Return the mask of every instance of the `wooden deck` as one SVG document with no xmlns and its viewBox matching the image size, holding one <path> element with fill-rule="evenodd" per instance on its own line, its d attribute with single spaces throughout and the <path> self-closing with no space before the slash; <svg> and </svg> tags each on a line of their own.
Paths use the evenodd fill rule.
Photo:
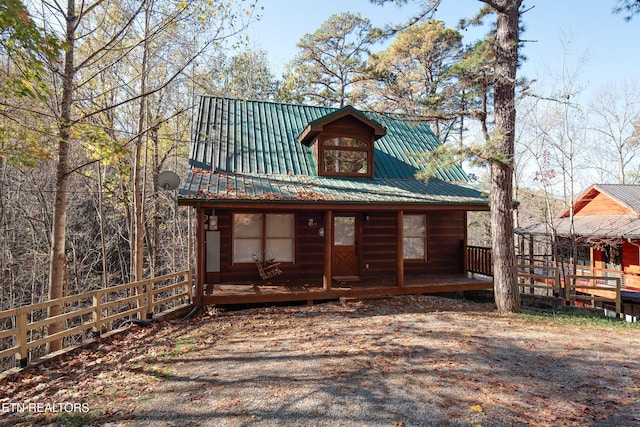
<svg viewBox="0 0 640 427">
<path fill-rule="evenodd" d="M 203 305 L 227 305 L 260 303 L 306 301 L 311 302 L 315 301 L 337 299 L 347 297 L 358 297 L 442 293 L 493 289 L 493 282 L 491 278 L 479 277 L 474 277 L 462 275 L 423 275 L 406 277 L 404 287 L 397 286 L 393 278 L 378 278 L 369 280 L 363 279 L 336 277 L 330 290 L 323 290 L 321 279 L 314 281 L 255 281 L 250 283 L 238 284 L 223 283 L 219 284 L 207 285 L 202 300 Z"/>
</svg>

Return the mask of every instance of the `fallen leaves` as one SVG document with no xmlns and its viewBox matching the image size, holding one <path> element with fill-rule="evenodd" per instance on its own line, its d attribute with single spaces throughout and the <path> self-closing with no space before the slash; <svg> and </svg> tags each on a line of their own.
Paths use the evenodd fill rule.
<svg viewBox="0 0 640 427">
<path fill-rule="evenodd" d="M 416 425 L 410 418 L 420 411 L 431 411 L 433 422 L 455 420 L 463 425 L 578 425 L 586 420 L 591 425 L 615 417 L 615 421 L 637 422 L 640 393 L 637 333 L 569 326 L 550 328 L 545 321 L 532 322 L 524 317 L 499 315 L 487 306 L 445 298 L 427 297 L 403 297 L 306 306 L 251 309 L 234 312 L 215 311 L 184 323 L 162 323 L 147 329 L 133 327 L 124 333 L 35 368 L 23 371 L 4 380 L 0 388 L 0 402 L 75 398 L 78 402 L 89 402 L 95 426 L 111 417 L 136 417 L 136 424 L 144 424 L 144 413 L 156 414 L 170 406 L 195 425 L 210 411 L 234 414 L 233 423 L 251 425 L 252 418 L 279 420 L 278 408 L 295 408 L 294 412 L 316 417 L 308 423 L 292 421 L 282 424 L 339 424 L 347 419 L 350 425 Z M 325 418 L 330 409 L 332 414 L 350 414 L 348 418 L 334 420 Z M 302 409 L 308 399 L 315 404 L 309 412 Z M 48 418 L 40 424 L 63 424 Z M 600 349 L 599 342 L 607 341 L 605 349 Z"/>
</svg>

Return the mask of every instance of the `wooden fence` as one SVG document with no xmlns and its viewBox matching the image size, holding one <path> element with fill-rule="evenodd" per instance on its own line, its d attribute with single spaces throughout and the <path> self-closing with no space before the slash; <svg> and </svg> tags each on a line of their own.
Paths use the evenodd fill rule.
<svg viewBox="0 0 640 427">
<path fill-rule="evenodd" d="M 550 290 L 553 296 L 560 296 L 562 287 L 560 275 L 560 270 L 558 267 L 533 264 L 517 264 L 518 274 L 518 278 L 520 290 L 521 293 L 526 293 L 528 289 L 529 293 L 535 293 L 536 289 Z"/>
<path fill-rule="evenodd" d="M 126 321 L 134 319 L 141 320 L 151 319 L 156 314 L 178 309 L 190 305 L 192 300 L 191 272 L 186 270 L 154 278 L 92 291 L 8 310 L 0 312 L 0 361 L 4 362 L 0 367 L 0 371 L 12 363 L 6 359 L 14 358 L 14 365 L 25 367 L 28 362 L 46 354 L 46 345 L 53 341 L 63 339 L 66 348 L 86 342 L 105 333 L 115 330 Z M 63 331 L 50 335 L 46 334 L 48 326 L 62 321 L 64 325 Z M 51 306 L 62 306 L 63 314 L 51 317 L 47 316 Z"/>
<path fill-rule="evenodd" d="M 567 275 L 565 282 L 569 282 L 570 286 L 565 286 L 565 300 L 570 303 L 574 303 L 577 300 L 584 301 L 588 301 L 593 304 L 596 302 L 610 302 L 615 304 L 616 316 L 622 314 L 621 287 L 621 279 L 617 277 L 597 276 Z M 613 285 L 607 284 L 611 282 L 615 283 Z"/>
</svg>

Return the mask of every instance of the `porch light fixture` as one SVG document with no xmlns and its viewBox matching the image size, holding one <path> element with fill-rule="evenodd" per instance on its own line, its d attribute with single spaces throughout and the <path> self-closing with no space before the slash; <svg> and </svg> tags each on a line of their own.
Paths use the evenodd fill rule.
<svg viewBox="0 0 640 427">
<path fill-rule="evenodd" d="M 316 227 L 318 225 L 316 220 L 312 218 L 309 218 L 308 221 L 308 226 L 311 227 Z"/>
<path fill-rule="evenodd" d="M 364 216 L 364 220 L 368 222 L 370 220 L 370 216 L 369 213 L 365 213 Z"/>
</svg>

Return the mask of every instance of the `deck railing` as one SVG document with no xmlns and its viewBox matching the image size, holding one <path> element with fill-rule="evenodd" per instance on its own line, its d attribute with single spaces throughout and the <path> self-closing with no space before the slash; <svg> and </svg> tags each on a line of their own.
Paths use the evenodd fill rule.
<svg viewBox="0 0 640 427">
<path fill-rule="evenodd" d="M 607 302 L 615 305 L 615 309 L 618 316 L 622 314 L 621 289 L 625 288 L 624 284 L 628 276 L 619 271 L 599 269 L 593 267 L 577 266 L 577 274 L 570 274 L 570 265 L 554 266 L 546 259 L 535 258 L 532 263 L 528 258 L 520 257 L 517 266 L 518 281 L 521 293 L 533 293 L 537 290 L 547 290 L 549 294 L 563 298 L 567 304 L 573 304 L 577 301 L 600 302 Z M 466 252 L 467 272 L 492 276 L 491 265 L 491 248 L 484 247 L 468 246 Z M 595 271 L 602 275 L 594 275 Z M 637 278 L 631 274 L 633 280 Z"/>
<path fill-rule="evenodd" d="M 536 289 L 541 289 L 550 291 L 552 295 L 557 296 L 561 295 L 561 287 L 560 270 L 558 267 L 533 264 L 518 264 L 517 266 L 519 287 L 521 293 L 525 293 L 528 291 L 534 294 Z"/>
<path fill-rule="evenodd" d="M 616 315 L 622 314 L 621 289 L 621 279 L 618 277 L 594 276 L 571 275 L 567 275 L 567 280 L 570 286 L 565 286 L 565 300 L 570 303 L 577 300 L 593 302 L 610 302 L 615 304 Z"/>
<path fill-rule="evenodd" d="M 491 252 L 491 248 L 475 246 L 467 246 L 465 258 L 466 266 L 467 271 L 474 274 L 479 274 L 487 276 L 493 276 Z"/>
<path fill-rule="evenodd" d="M 145 280 L 92 291 L 35 304 L 20 307 L 0 312 L 0 372 L 12 365 L 25 366 L 31 361 L 46 354 L 46 345 L 52 341 L 63 340 L 66 349 L 86 342 L 105 333 L 113 331 L 127 321 L 134 320 L 147 320 L 158 314 L 190 305 L 192 298 L 191 272 L 186 270 Z M 49 335 L 46 329 L 52 324 L 61 322 L 65 325 L 60 332 Z M 51 317 L 47 316 L 51 306 L 62 306 L 63 314 Z M 15 358 L 12 364 L 10 358 Z"/>
</svg>

